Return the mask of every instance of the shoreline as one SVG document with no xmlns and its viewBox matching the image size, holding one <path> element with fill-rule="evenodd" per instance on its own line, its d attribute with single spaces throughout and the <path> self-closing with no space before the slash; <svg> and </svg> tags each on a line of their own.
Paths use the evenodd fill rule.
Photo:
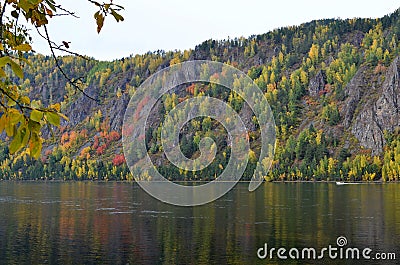
<svg viewBox="0 0 400 265">
<path fill-rule="evenodd" d="M 39 182 L 47 183 L 45 182 L 54 183 L 68 183 L 83 182 L 83 183 L 87 182 L 108 183 L 129 183 L 146 182 L 148 181 L 124 180 L 53 180 L 45 179 L 29 180 L 20 179 L 22 180 L 12 179 L 0 179 L 0 182 L 34 182 L 41 183 Z M 400 183 L 400 181 L 345 181 L 323 180 L 317 180 L 319 181 L 311 180 L 304 180 L 286 181 L 274 180 L 272 181 L 262 181 L 265 183 L 297 183 L 333 183 L 335 184 L 339 182 L 343 184 L 383 184 L 396 183 Z M 171 181 L 177 183 L 208 183 L 212 181 L 195 181 L 188 180 L 184 181 Z M 242 183 L 248 183 L 252 182 L 247 180 L 243 181 L 239 180 L 240 181 L 218 181 L 218 183 L 229 183 L 233 182 Z M 162 181 L 153 181 L 156 182 L 164 182 Z"/>
</svg>

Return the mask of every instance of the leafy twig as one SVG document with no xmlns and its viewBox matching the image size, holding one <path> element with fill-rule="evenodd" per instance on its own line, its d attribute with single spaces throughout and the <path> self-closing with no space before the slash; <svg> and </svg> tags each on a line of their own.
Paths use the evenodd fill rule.
<svg viewBox="0 0 400 265">
<path fill-rule="evenodd" d="M 62 10 L 62 11 L 66 13 L 64 14 L 55 14 L 52 16 L 63 15 L 70 15 L 76 18 L 78 18 L 80 17 L 76 15 L 75 12 L 72 12 L 64 8 L 60 5 L 56 5 L 58 6 L 54 6 L 58 9 Z"/>
</svg>

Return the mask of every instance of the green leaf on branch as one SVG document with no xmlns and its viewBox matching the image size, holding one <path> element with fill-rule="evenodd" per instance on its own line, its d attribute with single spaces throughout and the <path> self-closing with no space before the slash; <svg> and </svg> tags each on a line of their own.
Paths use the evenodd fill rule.
<svg viewBox="0 0 400 265">
<path fill-rule="evenodd" d="M 51 124 L 55 126 L 59 126 L 60 124 L 60 117 L 57 113 L 51 112 L 47 112 L 43 115 L 45 115 L 47 121 Z"/>
<path fill-rule="evenodd" d="M 18 129 L 15 136 L 14 137 L 10 144 L 9 150 L 11 155 L 15 153 L 23 147 L 26 146 L 27 142 L 28 142 L 30 133 L 26 126 L 27 125 L 21 125 Z"/>
<path fill-rule="evenodd" d="M 9 62 L 11 66 L 11 68 L 15 75 L 21 79 L 23 79 L 24 75 L 23 71 L 20 65 L 18 64 L 12 60 L 9 61 L 11 62 Z"/>
<path fill-rule="evenodd" d="M 52 0 L 45 0 L 45 1 L 50 8 L 55 12 L 56 12 L 55 2 Z"/>
<path fill-rule="evenodd" d="M 28 129 L 33 132 L 38 133 L 40 132 L 41 128 L 41 124 L 38 122 L 31 120 L 29 120 L 28 125 Z"/>
<path fill-rule="evenodd" d="M 42 148 L 42 141 L 38 134 L 36 133 L 32 133 L 29 144 L 29 150 L 30 156 L 36 159 L 40 156 Z"/>
<path fill-rule="evenodd" d="M 17 152 L 22 146 L 22 141 L 21 137 L 18 133 L 17 131 L 17 133 L 14 137 L 10 144 L 9 149 L 10 154 L 13 154 Z"/>
<path fill-rule="evenodd" d="M 30 138 L 30 133 L 29 129 L 25 126 L 23 132 L 22 148 L 23 146 L 24 148 L 27 144 Z"/>
<path fill-rule="evenodd" d="M 43 117 L 43 112 L 37 110 L 33 110 L 30 115 L 30 119 L 37 122 L 40 122 Z"/>
<path fill-rule="evenodd" d="M 113 9 L 111 9 L 111 13 L 114 17 L 117 22 L 121 21 L 125 21 L 124 20 L 123 16 L 122 16 L 119 14 Z"/>
<path fill-rule="evenodd" d="M 25 52 L 31 51 L 32 49 L 31 45 L 27 44 L 21 44 L 17 46 L 12 49 L 15 50 Z"/>
<path fill-rule="evenodd" d="M 9 123 L 12 125 L 14 125 L 23 120 L 24 117 L 23 114 L 18 111 L 18 110 L 12 108 L 7 112 L 9 119 Z"/>
<path fill-rule="evenodd" d="M 34 5 L 30 2 L 32 1 L 26 0 L 20 0 L 18 3 L 18 7 L 19 7 L 25 11 L 26 12 L 30 12 L 28 11 L 31 11 L 29 10 L 34 8 Z"/>
<path fill-rule="evenodd" d="M 0 67 L 4 67 L 6 64 L 10 63 L 11 60 L 10 57 L 6 56 L 4 56 L 0 58 Z"/>
<path fill-rule="evenodd" d="M 13 100 L 9 100 L 8 102 L 8 106 L 11 107 L 15 106 L 16 104 L 17 103 Z"/>
<path fill-rule="evenodd" d="M 8 137 L 10 137 L 14 136 L 16 126 L 8 123 L 8 120 L 10 119 L 6 119 L 6 125 L 5 130 Z"/>
<path fill-rule="evenodd" d="M 30 103 L 30 98 L 26 96 L 24 96 L 19 100 L 24 104 L 29 105 Z"/>
<path fill-rule="evenodd" d="M 2 133 L 5 128 L 6 124 L 6 116 L 4 113 L 0 118 L 0 133 Z"/>
<path fill-rule="evenodd" d="M 36 100 L 32 100 L 31 105 L 32 108 L 39 108 L 41 106 L 40 101 Z"/>
</svg>

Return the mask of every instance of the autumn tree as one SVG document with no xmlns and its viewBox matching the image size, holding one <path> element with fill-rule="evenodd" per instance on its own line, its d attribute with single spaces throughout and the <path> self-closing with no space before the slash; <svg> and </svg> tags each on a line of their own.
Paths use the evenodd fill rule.
<svg viewBox="0 0 400 265">
<path fill-rule="evenodd" d="M 36 158 L 40 157 L 42 146 L 41 128 L 45 125 L 52 126 L 59 126 L 61 119 L 69 119 L 61 113 L 61 107 L 59 103 L 44 105 L 40 100 L 32 100 L 20 85 L 20 81 L 23 81 L 24 73 L 31 63 L 27 58 L 29 54 L 33 52 L 31 44 L 33 40 L 28 31 L 21 21 L 25 20 L 28 24 L 33 26 L 48 43 L 52 56 L 61 75 L 68 80 L 69 84 L 75 89 L 86 95 L 82 87 L 81 78 L 73 79 L 69 77 L 60 65 L 55 53 L 57 51 L 63 51 L 80 57 L 80 55 L 70 51 L 68 42 L 56 43 L 52 41 L 47 28 L 53 18 L 57 16 L 76 16 L 72 11 L 66 10 L 57 0 L 6 0 L 0 2 L 0 120 L 0 133 L 4 131 L 10 140 L 9 151 L 12 154 L 24 148 L 30 156 Z M 95 1 L 87 0 L 99 9 L 94 15 L 98 33 L 102 30 L 106 16 L 112 15 L 117 22 L 123 21 L 123 17 L 118 13 L 123 7 L 112 2 L 108 3 L 102 3 Z"/>
</svg>

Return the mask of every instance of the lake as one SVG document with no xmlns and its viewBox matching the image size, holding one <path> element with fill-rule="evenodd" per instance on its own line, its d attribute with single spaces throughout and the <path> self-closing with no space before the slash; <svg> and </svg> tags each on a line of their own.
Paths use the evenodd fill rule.
<svg viewBox="0 0 400 265">
<path fill-rule="evenodd" d="M 361 249 L 370 248 L 376 253 L 395 253 L 400 260 L 400 184 L 367 184 L 338 186 L 333 183 L 265 183 L 254 192 L 248 192 L 248 183 L 240 183 L 225 196 L 209 204 L 195 207 L 180 207 L 168 205 L 158 201 L 147 194 L 136 183 L 58 182 L 0 182 L 0 264 L 7 264 L 396 264 L 395 261 L 342 260 L 325 257 L 321 260 L 281 260 L 277 256 L 260 259 L 256 253 L 267 244 L 269 248 L 310 248 L 321 249 L 330 245 L 337 247 L 337 237 L 344 236 L 347 241 L 347 246 Z"/>
</svg>

